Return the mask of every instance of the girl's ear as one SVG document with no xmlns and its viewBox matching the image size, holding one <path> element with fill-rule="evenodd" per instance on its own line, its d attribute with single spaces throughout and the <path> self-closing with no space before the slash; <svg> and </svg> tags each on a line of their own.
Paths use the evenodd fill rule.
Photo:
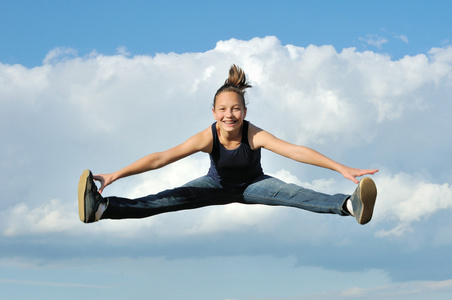
<svg viewBox="0 0 452 300">
<path fill-rule="evenodd" d="M 215 108 L 212 108 L 212 111 L 214 119 L 216 120 Z"/>
<path fill-rule="evenodd" d="M 247 113 L 247 109 L 245 106 L 244 113 L 244 117 L 243 118 L 245 119 Z"/>
</svg>

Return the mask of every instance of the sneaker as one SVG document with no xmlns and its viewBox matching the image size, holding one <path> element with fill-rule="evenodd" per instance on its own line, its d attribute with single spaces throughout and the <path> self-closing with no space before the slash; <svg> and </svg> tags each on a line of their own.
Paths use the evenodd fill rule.
<svg viewBox="0 0 452 300">
<path fill-rule="evenodd" d="M 373 180 L 369 177 L 365 177 L 360 181 L 358 186 L 355 191 L 350 198 L 352 202 L 353 210 L 353 214 L 358 222 L 358 223 L 362 225 L 367 224 L 371 220 L 376 199 L 377 193 L 377 189 L 375 184 Z"/>
<path fill-rule="evenodd" d="M 78 195 L 79 215 L 81 222 L 88 223 L 95 222 L 95 214 L 100 204 L 105 202 L 104 198 L 100 194 L 95 183 L 94 184 L 93 176 L 90 170 L 86 169 L 81 175 L 78 187 Z"/>
</svg>

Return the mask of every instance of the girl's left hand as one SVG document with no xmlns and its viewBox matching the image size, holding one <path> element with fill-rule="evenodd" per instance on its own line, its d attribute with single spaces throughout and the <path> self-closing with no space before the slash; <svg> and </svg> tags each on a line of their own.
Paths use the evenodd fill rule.
<svg viewBox="0 0 452 300">
<path fill-rule="evenodd" d="M 345 177 L 345 178 L 350 180 L 357 184 L 359 183 L 359 180 L 355 177 L 360 177 L 364 175 L 372 175 L 379 171 L 378 169 L 359 169 L 355 168 L 345 167 L 344 169 L 339 172 Z"/>
</svg>

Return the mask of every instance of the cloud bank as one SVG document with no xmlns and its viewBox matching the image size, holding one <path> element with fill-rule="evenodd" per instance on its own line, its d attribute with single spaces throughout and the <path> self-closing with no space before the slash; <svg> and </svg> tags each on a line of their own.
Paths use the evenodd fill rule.
<svg viewBox="0 0 452 300">
<path fill-rule="evenodd" d="M 452 147 L 447 129 L 451 127 L 452 47 L 434 48 L 427 53 L 394 60 L 388 55 L 348 48 L 339 51 L 331 46 L 308 46 L 282 45 L 275 36 L 244 41 L 232 39 L 218 42 L 214 49 L 201 53 L 164 53 L 153 56 L 133 56 L 124 48 L 118 49 L 118 54 L 109 56 L 94 52 L 81 58 L 74 49 L 54 49 L 45 58 L 42 65 L 34 68 L 0 63 L 0 180 L 2 192 L 0 206 L 0 238 L 5 256 L 49 255 L 35 250 L 44 238 L 49 245 L 71 249 L 67 255 L 73 255 L 73 241 L 101 240 L 117 249 L 110 254 L 121 256 L 131 241 L 138 256 L 156 256 L 249 255 L 249 251 L 281 257 L 294 255 L 299 263 L 347 271 L 349 266 L 325 249 L 333 249 L 335 253 L 353 253 L 363 267 L 391 270 L 391 276 L 416 280 L 427 276 L 406 267 L 406 259 L 427 253 L 439 253 L 452 244 L 450 213 L 452 206 L 451 172 L 446 160 Z M 379 192 L 374 220 L 363 228 L 351 218 L 313 214 L 293 209 L 234 204 L 160 215 L 142 220 L 105 221 L 89 225 L 81 224 L 77 214 L 76 187 L 82 170 L 89 167 L 94 173 L 115 171 L 147 154 L 174 146 L 212 124 L 211 103 L 216 89 L 224 82 L 230 64 L 238 64 L 246 71 L 253 88 L 247 92 L 248 119 L 255 124 L 288 141 L 309 146 L 344 164 L 361 168 L 379 168 L 380 172 L 374 176 Z M 207 155 L 197 154 L 163 169 L 119 181 L 104 190 L 105 195 L 137 197 L 180 185 L 207 172 L 209 161 Z M 355 185 L 333 172 L 299 164 L 264 151 L 263 164 L 265 172 L 287 181 L 329 193 L 352 193 Z M 451 279 L 437 265 L 434 280 Z M 385 264 L 389 249 L 400 268 Z M 375 256 L 371 262 L 360 255 L 369 251 Z M 362 295 L 374 291 L 362 290 L 343 291 Z M 193 249 L 195 243 L 201 243 L 206 247 Z M 184 252 L 176 250 L 182 243 Z"/>
</svg>

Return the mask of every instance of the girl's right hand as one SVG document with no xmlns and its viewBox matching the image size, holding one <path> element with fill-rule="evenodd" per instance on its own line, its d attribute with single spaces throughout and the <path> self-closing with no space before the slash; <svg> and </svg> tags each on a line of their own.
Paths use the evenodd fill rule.
<svg viewBox="0 0 452 300">
<path fill-rule="evenodd" d="M 100 182 L 101 185 L 99 189 L 99 193 L 102 194 L 103 191 L 105 187 L 106 187 L 115 181 L 113 174 L 95 174 L 97 175 L 93 175 L 93 179 Z"/>
</svg>

